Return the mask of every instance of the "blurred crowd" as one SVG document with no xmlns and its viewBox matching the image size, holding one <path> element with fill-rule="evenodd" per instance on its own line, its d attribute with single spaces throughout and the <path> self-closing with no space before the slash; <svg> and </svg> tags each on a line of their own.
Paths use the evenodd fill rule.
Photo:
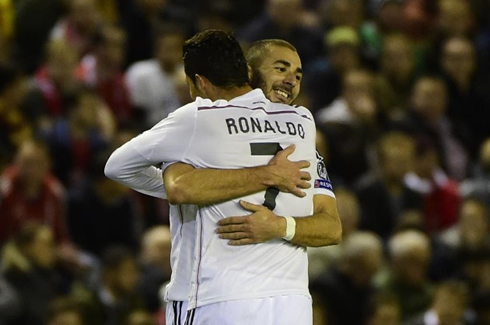
<svg viewBox="0 0 490 325">
<path fill-rule="evenodd" d="M 275 37 L 292 42 L 301 56 L 304 73 L 301 93 L 296 103 L 307 107 L 315 114 L 318 131 L 317 147 L 324 157 L 335 190 L 344 234 L 339 246 L 309 249 L 311 291 L 314 298 L 314 325 L 490 325 L 490 129 L 490 2 L 486 0 L 268 0 L 246 1 L 220 0 L 0 0 L 0 324 L 95 325 L 165 325 L 160 288 L 170 278 L 168 208 L 166 201 L 146 197 L 107 179 L 102 171 L 109 154 L 119 146 L 190 100 L 181 63 L 181 47 L 185 39 L 202 30 L 216 28 L 233 32 L 246 49 L 252 41 Z"/>
</svg>

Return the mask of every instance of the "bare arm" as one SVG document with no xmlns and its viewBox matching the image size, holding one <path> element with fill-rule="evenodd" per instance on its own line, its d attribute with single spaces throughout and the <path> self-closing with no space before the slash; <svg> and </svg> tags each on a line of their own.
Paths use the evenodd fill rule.
<svg viewBox="0 0 490 325">
<path fill-rule="evenodd" d="M 340 242 L 342 235 L 342 229 L 335 198 L 325 195 L 314 195 L 314 213 L 312 216 L 295 218 L 296 224 L 296 232 L 291 242 L 301 245 L 312 247 L 334 245 Z"/>
<path fill-rule="evenodd" d="M 275 214 L 263 206 L 241 201 L 241 205 L 246 209 L 253 212 L 251 215 L 225 218 L 220 221 L 217 230 L 221 238 L 230 240 L 230 245 L 244 245 L 264 242 L 272 239 L 285 237 L 286 233 L 286 223 L 285 219 Z M 333 245 L 337 244 L 341 241 L 342 230 L 335 199 L 326 195 L 314 195 L 314 215 L 303 217 L 295 217 L 296 225 L 296 233 L 290 242 L 300 245 L 313 247 Z"/>
<path fill-rule="evenodd" d="M 308 161 L 291 162 L 287 158 L 294 150 L 294 146 L 290 146 L 277 154 L 266 166 L 238 169 L 219 170 L 215 169 L 196 169 L 188 164 L 176 163 L 166 168 L 163 177 L 168 200 L 172 204 L 188 204 L 205 205 L 218 203 L 262 191 L 271 186 L 275 186 L 283 192 L 289 192 L 301 197 L 306 194 L 299 189 L 312 186 L 307 181 L 311 179 L 310 174 L 300 170 L 309 166 Z"/>
</svg>

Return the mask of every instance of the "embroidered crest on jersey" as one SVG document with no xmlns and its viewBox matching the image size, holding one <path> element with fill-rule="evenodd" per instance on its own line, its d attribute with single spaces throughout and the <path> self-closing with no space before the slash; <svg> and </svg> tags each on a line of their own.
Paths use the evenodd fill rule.
<svg viewBox="0 0 490 325">
<path fill-rule="evenodd" d="M 324 179 L 329 180 L 329 179 L 325 163 L 323 158 L 316 150 L 317 164 L 317 172 L 320 177 L 320 178 Z"/>
<path fill-rule="evenodd" d="M 332 191 L 333 191 L 333 187 L 329 178 L 325 163 L 323 157 L 317 152 L 316 151 L 317 163 L 317 172 L 319 177 L 320 178 L 315 180 L 314 188 L 318 188 L 326 189 Z"/>
</svg>

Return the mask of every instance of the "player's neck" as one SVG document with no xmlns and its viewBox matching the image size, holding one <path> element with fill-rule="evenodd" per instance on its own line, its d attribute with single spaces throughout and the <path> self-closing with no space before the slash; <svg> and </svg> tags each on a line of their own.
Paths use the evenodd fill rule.
<svg viewBox="0 0 490 325">
<path fill-rule="evenodd" d="M 248 85 L 241 87 L 225 88 L 227 89 L 216 87 L 214 92 L 210 95 L 210 99 L 213 101 L 220 100 L 218 99 L 223 99 L 228 101 L 235 98 L 243 95 L 251 91 L 253 89 Z"/>
</svg>

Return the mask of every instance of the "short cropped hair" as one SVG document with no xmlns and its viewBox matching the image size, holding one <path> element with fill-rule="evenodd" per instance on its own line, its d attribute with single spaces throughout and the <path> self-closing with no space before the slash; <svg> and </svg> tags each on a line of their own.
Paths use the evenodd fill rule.
<svg viewBox="0 0 490 325">
<path fill-rule="evenodd" d="M 247 63 L 239 43 L 232 35 L 226 32 L 218 30 L 207 30 L 197 34 L 186 41 L 183 47 L 183 53 L 184 69 L 187 76 L 194 82 L 196 74 L 206 77 L 214 86 L 223 88 L 240 87 L 248 85 L 249 81 Z"/>
<path fill-rule="evenodd" d="M 252 69 L 256 69 L 261 63 L 264 57 L 264 52 L 272 46 L 280 46 L 285 47 L 295 52 L 297 52 L 296 48 L 291 44 L 285 40 L 277 39 L 263 39 L 265 40 L 260 40 L 253 43 L 251 45 L 246 52 L 246 58 L 248 63 Z"/>
</svg>

